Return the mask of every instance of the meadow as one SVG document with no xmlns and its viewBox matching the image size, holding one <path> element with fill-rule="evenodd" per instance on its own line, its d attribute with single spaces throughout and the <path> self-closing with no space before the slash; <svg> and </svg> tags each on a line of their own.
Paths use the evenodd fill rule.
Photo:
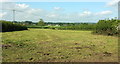
<svg viewBox="0 0 120 64">
<path fill-rule="evenodd" d="M 118 38 L 114 36 L 97 35 L 93 34 L 92 35 L 92 31 L 88 31 L 74 30 L 61 30 L 43 29 L 28 29 L 30 30 L 19 31 L 9 32 L 5 32 L 1 33 L 2 35 L 2 39 L 3 55 L 2 53 L 3 58 L 3 62 L 117 62 L 118 60 Z"/>
</svg>

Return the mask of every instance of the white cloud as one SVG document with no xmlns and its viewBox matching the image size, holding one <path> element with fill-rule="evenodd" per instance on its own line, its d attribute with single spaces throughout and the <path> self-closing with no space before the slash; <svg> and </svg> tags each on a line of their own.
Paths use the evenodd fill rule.
<svg viewBox="0 0 120 64">
<path fill-rule="evenodd" d="M 82 16 L 88 16 L 92 14 L 93 13 L 89 11 L 85 11 L 81 14 L 79 15 Z"/>
<path fill-rule="evenodd" d="M 2 7 L 0 5 L 0 8 L 2 8 L 5 10 L 14 10 L 12 9 L 19 10 L 24 10 L 30 7 L 28 6 L 30 5 L 22 4 L 18 4 L 11 2 L 3 2 L 2 5 Z"/>
<path fill-rule="evenodd" d="M 0 0 L 0 2 L 9 2 L 13 0 L 11 0 Z"/>
<path fill-rule="evenodd" d="M 16 4 L 17 6 L 24 9 L 28 7 L 29 7 L 29 5 L 23 4 Z"/>
<path fill-rule="evenodd" d="M 105 16 L 103 15 L 108 15 L 112 14 L 112 11 L 107 10 L 109 11 L 104 11 L 96 13 L 95 15 L 100 15 Z"/>
<path fill-rule="evenodd" d="M 33 14 L 37 15 L 40 14 L 44 14 L 42 13 L 47 11 L 40 9 L 34 9 L 32 8 L 26 11 L 25 12 L 29 14 Z"/>
<path fill-rule="evenodd" d="M 8 3 L 9 2 L 4 2 L 3 4 L 2 2 L 2 7 L 0 7 L 1 9 L 3 6 L 3 10 L 7 12 L 9 12 L 2 18 L 8 20 L 12 20 L 13 15 L 12 10 L 16 9 L 14 10 L 16 10 L 15 13 L 15 19 L 19 21 L 31 20 L 36 21 L 40 18 L 42 18 L 42 16 L 44 16 L 47 12 L 41 9 L 38 9 L 30 8 L 29 5 L 25 4 L 18 4 L 10 2 Z"/>
<path fill-rule="evenodd" d="M 118 13 L 118 9 L 120 9 L 120 0 L 112 0 L 106 3 L 106 7 L 113 9 L 111 10 L 115 12 L 116 13 L 113 13 L 117 15 Z M 117 17 L 117 16 L 116 15 L 116 17 Z"/>
<path fill-rule="evenodd" d="M 110 0 L 5 0 L 6 1 L 9 2 L 106 2 Z M 1 1 L 5 1 L 1 0 L 0 0 Z"/>
<path fill-rule="evenodd" d="M 25 4 L 8 3 L 3 3 L 3 4 L 4 9 L 11 9 L 4 12 L 8 12 L 0 15 L 1 16 L 3 16 L 3 19 L 10 20 L 12 20 L 12 10 L 14 9 L 16 10 L 16 14 L 15 17 L 16 15 L 16 20 L 19 21 L 31 20 L 32 21 L 37 21 L 41 18 L 45 20 L 46 21 L 96 21 L 100 19 L 102 19 L 108 17 L 110 16 L 108 15 L 112 15 L 112 11 L 106 10 L 108 11 L 95 12 L 97 13 L 90 11 L 83 11 L 81 14 L 80 12 L 76 13 L 72 12 L 74 13 L 61 13 L 64 11 L 56 11 L 56 10 L 60 10 L 63 8 L 59 7 L 54 7 L 55 10 L 52 11 L 48 11 L 43 9 L 38 9 L 30 8 L 29 5 Z M 19 12 L 19 11 L 23 11 L 24 12 Z"/>
<path fill-rule="evenodd" d="M 52 9 L 57 10 L 62 10 L 62 8 L 60 7 L 55 7 Z"/>
<path fill-rule="evenodd" d="M 112 0 L 108 2 L 107 5 L 108 6 L 117 6 L 119 1 L 120 1 L 120 0 Z"/>
<path fill-rule="evenodd" d="M 48 14 L 45 19 L 47 21 L 89 21 L 87 22 L 92 21 L 97 21 L 101 19 L 109 18 L 110 16 L 111 14 L 112 16 L 112 11 L 103 11 L 94 13 L 90 11 L 85 11 L 81 13 L 80 12 L 78 13 L 60 13 L 62 14 L 56 13 L 52 14 Z"/>
<path fill-rule="evenodd" d="M 7 12 L 4 12 L 0 13 L 0 18 L 1 18 L 7 14 Z"/>
<path fill-rule="evenodd" d="M 53 14 L 49 15 L 46 15 L 47 17 L 54 18 L 58 16 L 59 15 Z"/>
</svg>

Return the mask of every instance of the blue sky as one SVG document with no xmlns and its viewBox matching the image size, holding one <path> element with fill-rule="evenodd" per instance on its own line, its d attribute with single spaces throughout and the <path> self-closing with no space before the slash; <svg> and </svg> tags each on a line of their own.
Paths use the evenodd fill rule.
<svg viewBox="0 0 120 64">
<path fill-rule="evenodd" d="M 23 12 L 17 12 L 16 10 L 16 20 L 19 21 L 23 21 L 27 20 L 37 22 L 41 17 L 44 21 L 49 22 L 97 22 L 98 20 L 110 18 L 117 17 L 117 9 L 115 5 L 114 3 L 114 5 L 110 3 L 102 2 L 16 2 L 12 3 L 8 2 L 10 3 L 3 3 L 3 8 L 6 9 L 12 9 L 10 10 L 14 9 L 20 11 L 25 11 Z M 7 20 L 11 20 L 12 22 L 12 12 L 8 11 L 5 11 L 1 12 L 5 14 L 0 15 L 3 17 L 0 19 Z"/>
<path fill-rule="evenodd" d="M 87 10 L 94 11 L 92 12 L 97 12 L 105 10 L 112 10 L 112 8 L 104 6 L 106 5 L 106 2 L 21 2 L 17 4 L 22 4 L 22 3 L 30 5 L 31 8 L 35 8 L 40 9 L 38 8 L 52 11 L 53 9 L 53 7 L 60 7 L 65 10 L 63 11 L 65 12 L 69 12 L 67 13 L 74 12 L 81 12 Z"/>
</svg>

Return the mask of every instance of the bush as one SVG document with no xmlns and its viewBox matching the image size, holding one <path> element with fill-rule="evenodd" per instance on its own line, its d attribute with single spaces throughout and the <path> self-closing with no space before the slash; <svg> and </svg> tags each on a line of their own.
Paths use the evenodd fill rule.
<svg viewBox="0 0 120 64">
<path fill-rule="evenodd" d="M 114 19 L 110 19 L 112 20 L 99 20 L 99 21 L 96 25 L 96 31 L 95 32 L 100 34 L 104 34 L 111 35 L 119 34 L 118 29 L 117 29 L 120 22 L 120 20 Z"/>
<path fill-rule="evenodd" d="M 13 23 L 14 22 L 4 21 L 0 21 L 1 24 L 2 22 L 2 32 L 17 31 L 23 30 L 27 30 L 27 27 L 22 25 Z"/>
</svg>

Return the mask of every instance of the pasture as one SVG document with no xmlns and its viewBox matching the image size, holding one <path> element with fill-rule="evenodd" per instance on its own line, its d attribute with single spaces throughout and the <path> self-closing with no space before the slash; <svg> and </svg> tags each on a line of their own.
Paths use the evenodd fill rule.
<svg viewBox="0 0 120 64">
<path fill-rule="evenodd" d="M 30 30 L 21 31 L 7 32 L 1 33 L 2 35 L 2 39 L 3 55 L 2 53 L 3 58 L 3 62 L 117 62 L 118 60 L 118 38 L 113 36 L 96 35 L 92 34 L 92 31 L 86 31 L 68 30 L 61 30 L 43 29 L 28 29 Z"/>
</svg>

